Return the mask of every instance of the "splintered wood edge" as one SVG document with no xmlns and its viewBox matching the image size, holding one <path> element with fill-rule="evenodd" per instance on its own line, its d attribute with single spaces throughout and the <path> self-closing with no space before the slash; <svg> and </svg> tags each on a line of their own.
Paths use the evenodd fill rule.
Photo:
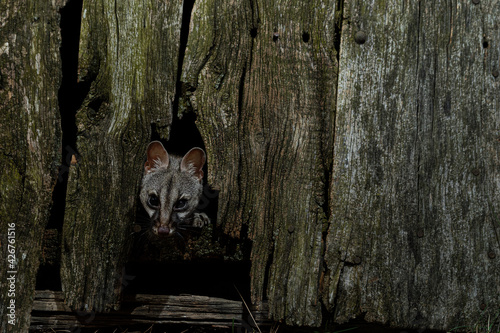
<svg viewBox="0 0 500 333">
<path fill-rule="evenodd" d="M 237 301 L 214 297 L 195 295 L 153 295 L 147 294 L 127 295 L 124 299 L 120 310 L 106 313 L 100 313 L 77 311 L 72 311 L 64 302 L 63 292 L 58 291 L 36 290 L 33 304 L 31 322 L 31 330 L 51 328 L 61 329 L 71 327 L 108 327 L 117 325 L 150 324 L 175 324 L 204 325 L 220 327 L 231 327 L 235 326 L 256 327 L 242 301 Z M 258 325 L 269 325 L 267 304 L 262 304 L 258 307 L 251 308 L 252 314 Z"/>
</svg>

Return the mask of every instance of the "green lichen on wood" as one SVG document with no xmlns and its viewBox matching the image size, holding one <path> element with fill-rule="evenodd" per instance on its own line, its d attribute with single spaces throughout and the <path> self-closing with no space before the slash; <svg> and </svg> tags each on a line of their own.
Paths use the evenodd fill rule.
<svg viewBox="0 0 500 333">
<path fill-rule="evenodd" d="M 252 240 L 251 296 L 255 304 L 268 299 L 271 317 L 289 324 L 318 326 L 322 320 L 322 303 L 338 323 L 363 315 L 365 320 L 402 327 L 443 329 L 469 324 L 482 314 L 495 314 L 498 308 L 498 259 L 499 207 L 494 198 L 498 192 L 498 75 L 491 74 L 498 68 L 497 6 L 487 3 L 451 6 L 443 1 L 400 2 L 326 1 L 313 3 L 215 0 L 195 3 L 179 95 L 179 114 L 194 109 L 209 158 L 209 182 L 220 190 L 218 224 L 228 236 Z M 99 0 L 84 3 L 80 52 L 80 82 L 89 85 L 89 91 L 77 115 L 79 162 L 71 167 L 64 229 L 62 281 L 68 304 L 102 310 L 115 306 L 121 285 L 119 273 L 130 238 L 145 147 L 154 125 L 160 137 L 168 139 L 177 73 L 182 4 Z M 57 9 L 40 2 L 30 2 L 21 10 L 11 3 L 0 4 L 2 30 L 0 34 L 0 91 L 1 103 L 0 159 L 5 167 L 0 175 L 3 229 L 7 218 L 15 215 L 19 230 L 19 271 L 21 327 L 27 327 L 43 227 L 46 221 L 58 160 L 59 136 L 56 95 L 60 78 L 52 79 L 59 69 Z M 226 251 L 221 243 L 211 247 L 211 230 L 206 229 L 198 239 L 189 243 L 191 256 L 222 256 Z M 241 246 L 230 259 L 241 260 Z M 5 277 L 0 275 L 0 291 L 5 291 Z M 343 39 L 336 46 L 340 26 Z M 363 44 L 356 34 L 364 32 Z"/>
<path fill-rule="evenodd" d="M 344 3 L 346 9 L 336 8 L 337 3 L 304 5 L 288 2 L 231 4 L 221 1 L 195 5 L 183 76 L 184 83 L 192 89 L 190 103 L 198 113 L 198 122 L 212 161 L 211 182 L 221 190 L 219 220 L 228 234 L 238 237 L 243 226 L 249 225 L 249 235 L 253 242 L 252 293 L 254 302 L 268 296 L 272 317 L 296 324 L 317 324 L 317 314 L 307 301 L 318 295 L 315 282 L 300 284 L 286 266 L 292 266 L 303 279 L 309 271 L 300 258 L 318 258 L 322 254 L 321 237 L 329 226 L 325 251 L 325 277 L 319 281 L 324 303 L 338 322 L 366 313 L 368 321 L 389 321 L 394 325 L 415 326 L 411 319 L 422 315 L 424 310 L 402 307 L 389 296 L 396 293 L 412 304 L 424 304 L 412 290 L 420 282 L 412 280 L 413 273 L 393 263 L 404 261 L 425 271 L 428 267 L 420 263 L 423 254 L 417 230 L 426 229 L 436 217 L 422 205 L 427 199 L 440 197 L 441 193 L 430 191 L 429 184 L 439 184 L 453 193 L 451 184 L 463 181 L 468 177 L 440 173 L 451 168 L 444 164 L 435 170 L 439 148 L 428 156 L 432 144 L 425 140 L 442 138 L 434 131 L 451 122 L 439 123 L 436 109 L 451 113 L 449 105 L 468 98 L 454 98 L 443 89 L 449 82 L 433 86 L 423 82 L 436 82 L 443 70 L 445 55 L 455 55 L 462 65 L 467 61 L 467 48 L 462 50 L 454 29 L 468 13 L 476 13 L 478 22 L 491 20 L 486 11 L 469 4 L 456 13 L 440 2 L 403 4 L 387 1 L 374 3 L 358 2 Z M 320 102 L 335 100 L 330 94 L 339 88 L 334 150 L 332 146 L 332 113 L 308 114 L 306 110 L 309 85 L 316 94 L 312 105 L 320 110 L 331 109 Z M 472 138 L 484 137 L 476 131 L 479 118 L 468 116 L 454 124 L 465 124 L 472 134 L 454 146 L 474 147 Z M 309 138 L 313 143 L 318 137 L 307 138 L 310 132 L 325 133 L 313 150 L 321 153 L 307 155 Z M 452 139 L 444 137 L 442 144 L 445 160 L 454 154 Z M 475 200 L 475 216 L 488 216 L 483 198 Z M 445 329 L 452 323 L 438 323 L 435 314 L 425 318 L 431 327 Z M 300 135 L 304 119 L 313 124 L 319 118 L 323 125 L 319 131 L 309 127 Z M 290 153 L 312 172 L 306 175 L 288 158 Z M 442 47 L 436 54 L 422 52 L 429 41 Z M 308 81 L 308 67 L 300 68 L 311 58 L 314 85 Z M 341 59 L 338 88 L 335 80 L 337 55 Z M 336 30 L 342 27 L 340 50 L 335 46 Z M 461 80 L 457 77 L 454 81 L 468 88 L 473 79 Z M 438 230 L 444 242 L 459 241 Z M 456 210 L 451 219 L 468 223 Z M 289 144 L 300 137 L 300 151 Z M 489 124 L 499 123 L 492 113 L 488 113 Z M 330 194 L 326 197 L 323 192 L 327 186 L 331 175 Z M 426 261 L 437 262 L 436 249 Z M 482 186 L 483 195 L 498 189 Z M 491 142 L 478 140 L 488 144 L 490 151 L 496 151 Z M 486 154 L 489 166 L 496 161 Z M 358 32 L 363 34 L 363 40 L 354 38 Z M 469 202 L 460 209 L 468 213 Z M 395 271 L 405 278 L 394 279 Z M 229 52 L 219 44 L 232 46 Z M 321 267 L 310 276 L 321 274 Z M 485 269 L 494 270 L 488 263 Z"/>
<path fill-rule="evenodd" d="M 331 156 L 336 72 L 334 37 L 334 3 L 298 4 L 291 1 L 272 3 L 254 1 L 235 4 L 224 1 L 195 3 L 185 61 L 183 81 L 196 89 L 192 94 L 191 103 L 198 114 L 198 125 L 205 140 L 211 163 L 210 182 L 220 190 L 219 220 L 228 234 L 238 238 L 246 227 L 252 240 L 252 299 L 257 303 L 268 297 L 271 315 L 275 319 L 287 318 L 287 323 L 301 325 L 319 325 L 321 321 L 321 308 L 317 283 L 321 268 L 322 236 L 327 213 L 323 210 L 327 195 L 328 180 L 324 179 L 331 166 Z M 326 26 L 320 27 L 319 22 L 324 22 Z"/>
<path fill-rule="evenodd" d="M 210 165 L 208 182 L 218 189 L 229 188 L 234 198 L 241 198 L 239 186 L 236 182 L 238 168 L 239 150 L 237 143 L 239 102 L 239 86 L 249 64 L 250 51 L 252 43 L 250 33 L 252 12 L 250 2 L 230 3 L 222 1 L 208 1 L 206 2 L 195 2 L 190 25 L 189 38 L 183 65 L 182 79 L 184 86 L 190 90 L 189 102 L 198 116 L 197 125 L 204 139 Z M 228 216 L 228 211 L 235 212 L 238 201 L 225 196 L 219 201 L 218 222 L 223 224 L 227 233 L 233 236 L 238 235 L 242 217 L 237 215 Z"/>
<path fill-rule="evenodd" d="M 67 303 L 74 308 L 84 307 L 101 311 L 116 307 L 121 288 L 120 273 L 129 247 L 133 241 L 131 229 L 134 223 L 139 184 L 143 168 L 144 150 L 151 137 L 153 125 L 162 138 L 167 139 L 172 116 L 171 109 L 174 100 L 182 7 L 182 3 L 158 3 L 152 1 L 138 4 L 132 1 L 119 2 L 102 0 L 84 2 L 83 10 L 82 35 L 80 45 L 80 80 L 91 87 L 76 117 L 78 132 L 77 147 L 79 162 L 71 168 L 68 183 L 67 203 L 63 234 L 63 249 L 61 277 Z"/>
<path fill-rule="evenodd" d="M 44 3 L 29 1 L 25 3 L 5 2 L 0 3 L 1 18 L 0 43 L 0 62 L 1 66 L 0 81 L 0 162 L 2 169 L 0 176 L 0 190 L 1 202 L 0 219 L 2 254 L 0 261 L 0 292 L 5 303 L 0 309 L 1 324 L 0 328 L 1 332 L 19 332 L 28 330 L 36 276 L 41 252 L 41 241 L 44 228 L 48 220 L 51 203 L 51 193 L 57 177 L 61 133 L 59 123 L 57 96 L 61 75 L 59 52 L 60 33 L 58 25 L 60 2 Z M 7 234 L 8 226 L 15 223 L 15 266 L 11 268 L 7 250 Z M 18 271 L 15 275 L 15 297 L 8 296 L 12 291 L 8 282 L 9 271 Z M 12 314 L 8 306 L 11 300 L 15 301 L 15 319 L 7 315 Z M 15 324 L 10 324 L 12 318 Z"/>
</svg>

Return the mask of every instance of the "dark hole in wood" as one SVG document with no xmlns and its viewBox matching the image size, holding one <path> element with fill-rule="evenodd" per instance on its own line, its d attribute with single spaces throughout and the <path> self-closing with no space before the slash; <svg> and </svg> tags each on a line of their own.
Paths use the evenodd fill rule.
<svg viewBox="0 0 500 333">
<path fill-rule="evenodd" d="M 188 294 L 222 298 L 242 301 L 236 289 L 237 288 L 243 296 L 248 302 L 249 298 L 248 287 L 250 282 L 249 277 L 250 266 L 248 262 L 236 262 L 228 263 L 221 260 L 214 261 L 192 262 L 135 262 L 127 264 L 126 273 L 130 277 L 128 286 L 124 290 L 124 294 L 144 294 L 175 295 Z"/>
<path fill-rule="evenodd" d="M 60 50 L 62 73 L 61 85 L 58 92 L 59 111 L 61 117 L 62 139 L 62 155 L 57 182 L 52 193 L 52 205 L 46 229 L 48 233 L 56 236 L 49 241 L 54 244 L 48 244 L 45 237 L 43 246 L 60 248 L 61 239 L 60 234 L 63 227 L 69 169 L 73 155 L 78 155 L 75 150 L 77 130 L 76 123 L 76 113 L 89 89 L 90 83 L 86 86 L 78 83 L 78 58 L 81 22 L 81 17 L 83 0 L 70 0 L 60 11 L 61 46 Z M 37 289 L 61 290 L 60 271 L 59 261 L 47 260 L 43 257 L 37 274 L 36 285 Z"/>
<path fill-rule="evenodd" d="M 305 32 L 303 32 L 302 37 L 303 42 L 308 43 L 310 39 L 310 37 L 309 33 Z"/>
<path fill-rule="evenodd" d="M 185 97 L 186 91 L 194 91 L 194 87 L 188 87 L 184 86 L 181 80 L 182 68 L 188 41 L 190 20 L 191 20 L 191 15 L 195 1 L 193 0 L 185 0 L 183 6 L 182 23 L 181 25 L 179 50 L 177 70 L 176 89 L 176 94 L 173 103 L 173 122 L 171 126 L 172 132 L 177 129 L 177 126 L 183 126 L 184 131 L 186 129 L 184 124 L 188 124 L 190 120 L 183 123 L 176 123 L 179 118 L 179 107 L 180 99 Z M 183 140 L 180 140 L 176 143 L 189 143 L 187 142 L 189 135 L 185 135 Z M 160 140 L 160 138 L 155 136 L 154 128 L 153 127 L 152 139 Z M 172 152 L 171 147 L 165 147 L 169 153 Z M 169 140 L 172 141 L 172 133 Z M 198 139 L 201 140 L 201 135 Z M 181 132 L 182 130 L 176 131 Z M 186 151 L 190 149 L 186 149 Z"/>
<path fill-rule="evenodd" d="M 173 104 L 173 117 L 171 126 L 170 137 L 167 143 L 163 141 L 165 147 L 168 152 L 179 155 L 183 155 L 193 147 L 199 147 L 205 150 L 203 140 L 199 131 L 195 123 L 196 119 L 195 113 L 190 109 L 185 109 L 185 106 L 181 111 L 179 106 L 181 98 L 186 98 L 186 92 L 193 92 L 196 88 L 185 85 L 181 80 L 181 76 L 184 58 L 188 40 L 189 30 L 191 15 L 195 1 L 193 0 L 186 0 L 183 5 L 183 12 L 181 30 L 180 44 L 176 88 L 176 95 Z M 159 136 L 153 124 L 152 133 L 152 140 L 159 140 L 164 139 Z"/>
<path fill-rule="evenodd" d="M 257 28 L 253 28 L 250 30 L 250 34 L 252 38 L 256 38 L 256 37 L 258 33 L 258 29 Z"/>
<path fill-rule="evenodd" d="M 336 7 L 340 12 L 340 14 L 337 19 L 334 23 L 334 41 L 333 39 L 334 46 L 336 53 L 336 58 L 338 62 L 340 60 L 340 54 L 341 34 L 342 29 L 343 5 L 343 1 L 341 0 L 337 0 L 336 3 Z"/>
<path fill-rule="evenodd" d="M 3 74 L 2 75 L 2 70 L 0 67 L 0 90 L 4 90 L 6 86 L 6 81 Z"/>
<path fill-rule="evenodd" d="M 53 192 L 53 205 L 47 228 L 48 229 L 56 228 L 61 231 L 63 222 L 68 171 L 71 160 L 71 155 L 75 154 L 77 128 L 75 119 L 77 110 L 81 104 L 83 98 L 80 93 L 77 81 L 78 69 L 78 58 L 82 4 L 82 0 L 69 1 L 66 6 L 62 8 L 60 12 L 61 44 L 60 51 L 61 57 L 62 77 L 61 86 L 58 93 L 59 109 L 61 118 L 62 136 L 62 158 L 58 181 Z"/>
</svg>

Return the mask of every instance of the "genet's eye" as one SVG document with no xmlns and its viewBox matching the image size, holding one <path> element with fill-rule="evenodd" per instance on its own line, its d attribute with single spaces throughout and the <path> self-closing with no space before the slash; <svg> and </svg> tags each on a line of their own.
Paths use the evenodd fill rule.
<svg viewBox="0 0 500 333">
<path fill-rule="evenodd" d="M 180 199 L 175 203 L 174 208 L 175 211 L 181 211 L 187 208 L 187 202 L 189 202 L 185 199 Z"/>
<path fill-rule="evenodd" d="M 155 194 L 150 194 L 147 202 L 149 207 L 154 208 L 158 208 L 160 204 L 160 201 L 157 195 Z"/>
</svg>

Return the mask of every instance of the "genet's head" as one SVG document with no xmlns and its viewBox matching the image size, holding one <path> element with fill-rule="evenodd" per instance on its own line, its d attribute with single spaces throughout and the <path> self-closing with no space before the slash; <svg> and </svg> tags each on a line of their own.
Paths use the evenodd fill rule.
<svg viewBox="0 0 500 333">
<path fill-rule="evenodd" d="M 147 148 L 147 160 L 145 164 L 140 196 L 141 201 L 152 221 L 152 233 L 161 236 L 168 236 L 173 234 L 181 224 L 189 224 L 193 214 L 199 202 L 202 192 L 203 166 L 206 160 L 205 152 L 198 147 L 191 149 L 183 158 L 169 155 L 161 143 L 157 141 L 152 141 Z"/>
</svg>

